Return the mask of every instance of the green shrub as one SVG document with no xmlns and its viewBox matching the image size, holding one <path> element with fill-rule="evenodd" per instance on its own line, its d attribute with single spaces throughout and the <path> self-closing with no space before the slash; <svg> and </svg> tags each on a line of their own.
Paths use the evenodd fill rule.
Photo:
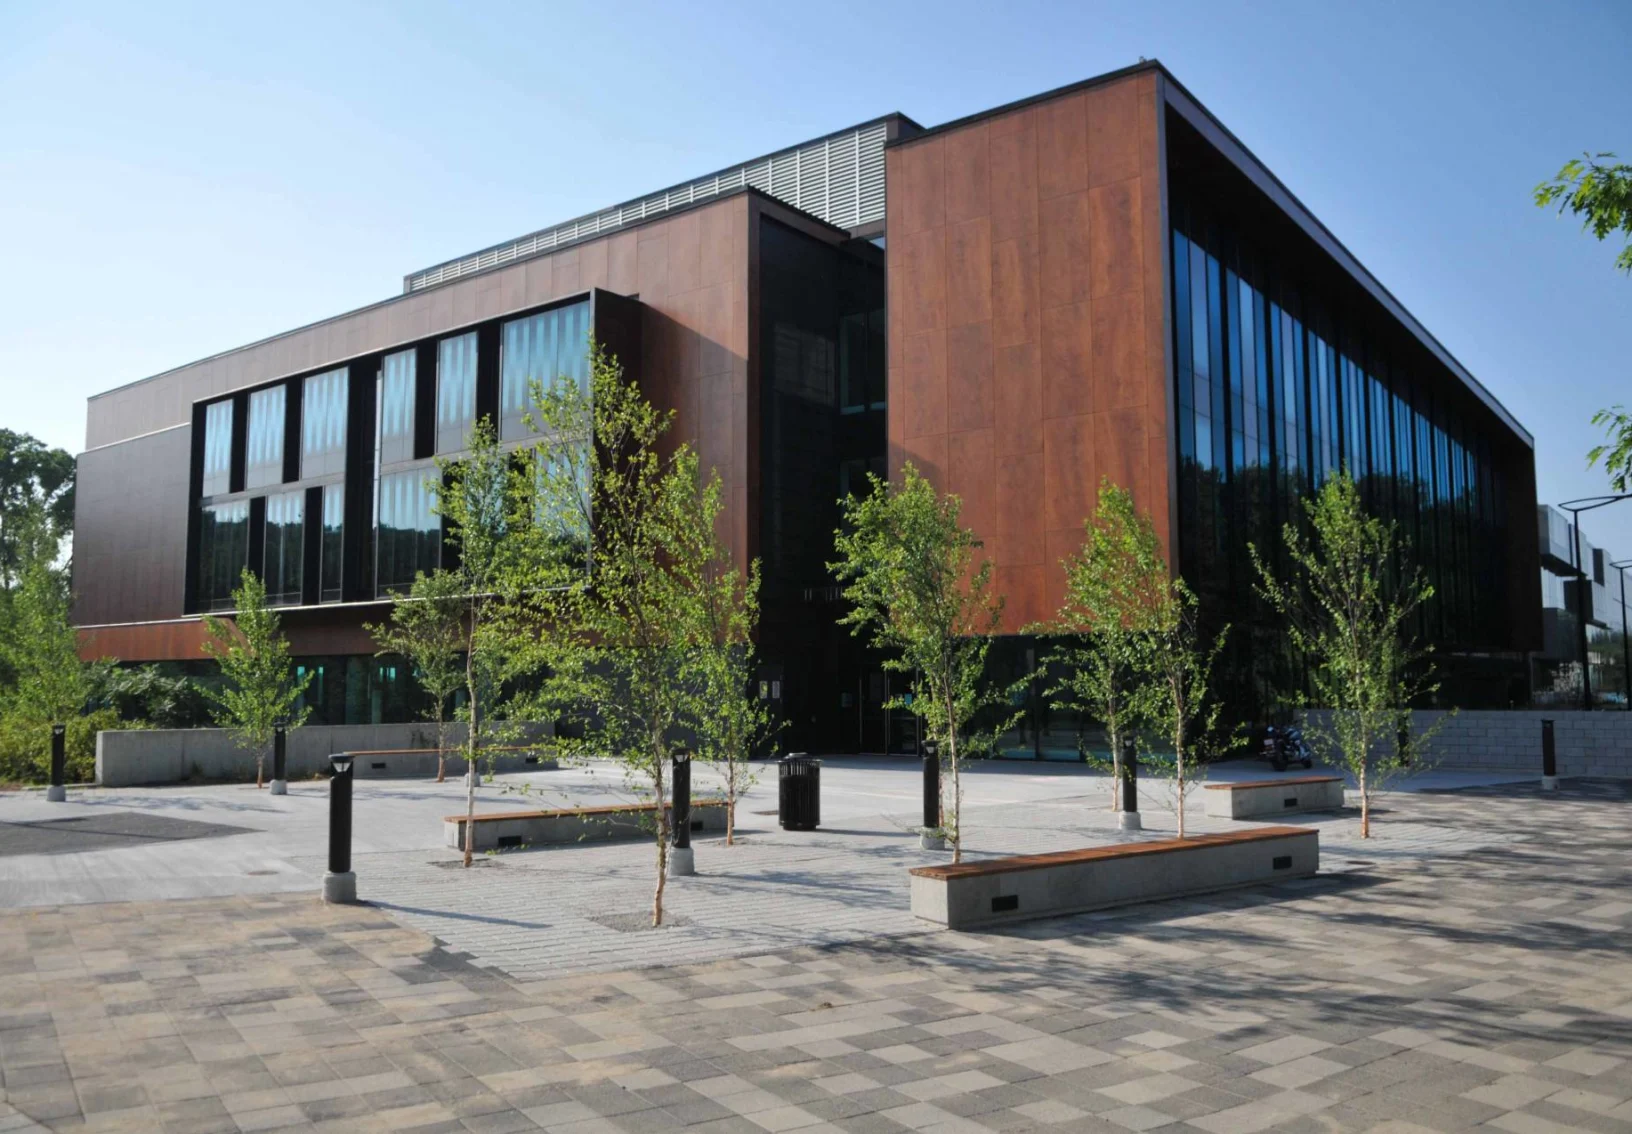
<svg viewBox="0 0 1632 1134">
<path fill-rule="evenodd" d="M 0 782 L 34 784 L 49 783 L 51 733 L 50 726 L 11 715 L 0 719 Z M 100 708 L 87 715 L 70 718 L 66 723 L 65 752 L 65 778 L 67 783 L 89 783 L 95 780 L 95 746 L 97 731 L 147 727 L 143 723 L 122 721 L 117 711 L 111 708 Z"/>
</svg>

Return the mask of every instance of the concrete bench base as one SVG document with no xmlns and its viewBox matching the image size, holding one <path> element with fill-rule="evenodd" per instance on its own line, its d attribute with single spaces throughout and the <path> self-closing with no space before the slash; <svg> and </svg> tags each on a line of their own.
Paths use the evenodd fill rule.
<svg viewBox="0 0 1632 1134">
<path fill-rule="evenodd" d="M 1309 776 L 1274 780 L 1206 784 L 1204 791 L 1205 814 L 1210 817 L 1235 819 L 1264 818 L 1291 813 L 1342 809 L 1345 803 L 1343 778 L 1335 776 Z"/>
<path fill-rule="evenodd" d="M 1316 874 L 1319 865 L 1318 832 L 1312 828 L 1268 827 L 1248 831 L 1090 848 L 1081 850 L 912 869 L 911 873 L 911 910 L 915 916 L 953 930 L 1160 900 Z"/>
<path fill-rule="evenodd" d="M 434 778 L 437 771 L 437 756 L 434 750 L 403 750 L 354 753 L 354 774 L 356 778 Z M 554 770 L 559 766 L 555 760 L 540 755 L 521 753 L 505 753 L 478 758 L 479 773 L 484 776 L 491 772 L 496 774 Z M 445 763 L 445 773 L 448 780 L 460 779 L 466 774 L 467 762 L 462 754 L 448 753 Z"/>
<path fill-rule="evenodd" d="M 475 816 L 475 849 L 479 851 L 531 846 L 568 844 L 580 842 L 651 836 L 655 805 L 630 805 L 535 811 L 522 811 L 479 814 Z M 691 810 L 692 832 L 724 832 L 726 825 L 726 809 L 723 803 L 693 803 Z M 463 849 L 466 816 L 455 815 L 444 817 L 444 842 L 450 848 Z"/>
</svg>

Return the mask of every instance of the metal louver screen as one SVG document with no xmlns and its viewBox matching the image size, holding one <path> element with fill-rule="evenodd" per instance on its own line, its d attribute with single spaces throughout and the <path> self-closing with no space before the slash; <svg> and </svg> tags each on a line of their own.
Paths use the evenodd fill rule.
<svg viewBox="0 0 1632 1134">
<path fill-rule="evenodd" d="M 614 230 L 659 214 L 747 186 L 756 188 L 841 228 L 856 228 L 885 218 L 884 151 L 888 125 L 880 120 L 619 206 L 582 217 L 406 276 L 404 293 L 421 290 Z"/>
</svg>

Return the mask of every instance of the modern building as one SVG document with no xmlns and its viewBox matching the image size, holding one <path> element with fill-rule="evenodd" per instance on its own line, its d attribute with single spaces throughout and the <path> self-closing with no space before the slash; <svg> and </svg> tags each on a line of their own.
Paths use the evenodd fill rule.
<svg viewBox="0 0 1632 1134">
<path fill-rule="evenodd" d="M 1625 571 L 1612 565 L 1620 561 L 1579 532 L 1564 512 L 1546 504 L 1536 509 L 1541 572 L 1542 636 L 1540 647 L 1531 656 L 1531 685 L 1535 703 L 1571 708 L 1584 707 L 1589 692 L 1594 705 L 1627 705 L 1627 614 L 1629 609 Z M 1588 660 L 1584 683 L 1582 661 L 1584 647 Z"/>
<path fill-rule="evenodd" d="M 189 663 L 199 656 L 202 614 L 229 603 L 230 580 L 249 563 L 285 605 L 293 652 L 321 678 L 313 697 L 322 720 L 387 719 L 407 711 L 411 684 L 401 665 L 377 657 L 363 624 L 384 618 L 391 591 L 442 554 L 425 478 L 435 458 L 458 452 L 472 419 L 487 416 L 512 438 L 529 378 L 583 369 L 588 334 L 606 343 L 724 480 L 726 534 L 738 560 L 763 562 L 762 686 L 786 714 L 790 747 L 824 751 L 899 749 L 912 741 L 912 721 L 884 711 L 890 681 L 835 621 L 841 606 L 826 568 L 841 493 L 909 459 L 963 501 L 1006 597 L 1004 658 L 1018 672 L 1036 648 L 1020 631 L 1054 612 L 1064 590 L 1060 558 L 1076 547 L 1104 476 L 1131 488 L 1216 622 L 1236 622 L 1229 668 L 1243 704 L 1255 704 L 1285 665 L 1275 627 L 1251 610 L 1246 542 L 1272 547 L 1303 496 L 1339 467 L 1352 469 L 1375 505 L 1400 522 L 1439 592 L 1421 624 L 1465 702 L 1502 701 L 1540 641 L 1532 437 L 1162 65 L 1153 61 L 928 130 L 897 113 L 408 275 L 401 295 L 92 397 L 78 491 L 74 607 L 86 655 Z M 1033 700 L 1015 747 L 1043 752 L 1068 728 Z"/>
</svg>

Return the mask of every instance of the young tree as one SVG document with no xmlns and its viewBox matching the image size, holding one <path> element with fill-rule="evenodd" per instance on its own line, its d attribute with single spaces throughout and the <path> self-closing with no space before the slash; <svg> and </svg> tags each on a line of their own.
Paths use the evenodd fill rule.
<svg viewBox="0 0 1632 1134">
<path fill-rule="evenodd" d="M 955 495 L 941 496 L 909 461 L 898 485 L 871 476 L 867 494 L 842 500 L 844 522 L 834 538 L 839 560 L 829 564 L 853 609 L 839 620 L 889 654 L 884 667 L 910 676 L 911 700 L 899 697 L 892 706 L 909 707 L 923 717 L 927 737 L 937 742 L 943 767 L 943 829 L 951 839 L 954 862 L 961 861 L 961 764 L 968 754 L 969 726 L 977 711 L 997 701 L 986 680 L 985 665 L 991 637 L 999 625 L 1003 599 L 990 593 L 991 561 L 974 562 L 981 540 L 958 522 L 962 503 Z"/>
<path fill-rule="evenodd" d="M 464 456 L 437 462 L 443 476 L 432 483 L 436 512 L 450 524 L 445 556 L 455 561 L 438 573 L 445 577 L 434 585 L 443 600 L 459 606 L 460 639 L 455 650 L 463 653 L 463 681 L 467 701 L 458 714 L 467 723 L 466 752 L 467 821 L 463 865 L 470 868 L 474 855 L 474 814 L 480 755 L 498 708 L 493 704 L 505 676 L 527 649 L 514 616 L 516 565 L 525 533 L 531 521 L 536 491 L 521 464 L 501 449 L 491 423 L 485 418 L 472 429 Z"/>
<path fill-rule="evenodd" d="M 1140 671 L 1156 616 L 1166 597 L 1169 579 L 1159 542 L 1149 518 L 1138 510 L 1130 493 L 1106 479 L 1101 483 L 1095 516 L 1085 521 L 1083 547 L 1064 561 L 1067 576 L 1065 600 L 1054 622 L 1040 630 L 1062 637 L 1043 659 L 1052 681 L 1045 690 L 1052 707 L 1086 713 L 1104 725 L 1111 752 L 1113 810 L 1118 806 L 1123 775 L 1122 746 L 1151 715 L 1150 695 L 1154 687 Z"/>
<path fill-rule="evenodd" d="M 691 660 L 692 686 L 701 692 L 689 725 L 699 740 L 699 755 L 722 777 L 727 814 L 726 845 L 734 845 L 735 805 L 757 780 L 750 762 L 754 748 L 770 734 L 772 726 L 768 705 L 757 697 L 755 688 L 756 658 L 753 639 L 758 620 L 758 562 L 751 564 L 746 577 L 733 564 L 730 552 L 714 531 L 692 523 L 675 534 L 705 539 L 704 545 L 687 549 L 672 560 L 683 576 L 684 589 L 695 602 L 696 642 Z M 694 516 L 718 510 L 717 505 L 701 497 L 685 507 Z M 718 477 L 698 486 L 701 493 L 718 493 Z"/>
<path fill-rule="evenodd" d="M 1230 744 L 1220 742 L 1218 725 L 1221 706 L 1211 685 L 1213 669 L 1228 626 L 1208 643 L 1197 620 L 1197 598 L 1181 579 L 1174 578 L 1166 587 L 1143 643 L 1143 658 L 1136 664 L 1150 683 L 1151 719 L 1172 751 L 1148 754 L 1146 761 L 1162 771 L 1176 816 L 1178 838 L 1185 838 L 1185 804 L 1190 792 L 1204 781 L 1208 757 L 1215 757 Z"/>
<path fill-rule="evenodd" d="M 29 434 L 0 428 L 0 589 L 9 589 L 17 583 L 30 543 L 45 535 L 53 541 L 53 561 L 60 552 L 60 542 L 71 534 L 74 514 L 75 458 L 63 449 L 51 448 Z"/>
<path fill-rule="evenodd" d="M 444 783 L 447 745 L 447 711 L 450 700 L 467 682 L 466 668 L 461 653 L 466 643 L 464 629 L 465 599 L 457 573 L 437 569 L 429 574 L 418 572 L 408 595 L 394 602 L 389 623 L 364 626 L 381 648 L 380 653 L 402 655 L 414 668 L 416 679 L 431 701 L 425 715 L 435 723 L 438 754 L 437 783 Z"/>
<path fill-rule="evenodd" d="M 1309 659 L 1315 705 L 1331 710 L 1329 716 L 1309 729 L 1319 754 L 1342 765 L 1355 778 L 1361 799 L 1361 838 L 1369 838 L 1373 795 L 1407 765 L 1409 754 L 1400 743 L 1410 736 L 1410 703 L 1437 690 L 1427 650 L 1416 646 L 1410 628 L 1419 609 L 1434 593 L 1419 570 L 1405 565 L 1405 551 L 1393 524 L 1366 513 L 1354 481 L 1345 472 L 1328 480 L 1314 499 L 1304 503 L 1311 533 L 1307 536 L 1290 523 L 1282 531 L 1291 567 L 1291 580 L 1278 580 L 1254 547 L 1249 547 L 1259 578 L 1258 591 L 1285 620 L 1291 643 Z M 1432 727 L 1415 741 L 1419 750 L 1432 734 Z"/>
<path fill-rule="evenodd" d="M 7 532 L 15 557 L 4 648 L 15 681 L 9 697 L 11 714 L 41 728 L 82 714 L 91 688 L 91 673 L 79 657 L 77 632 L 71 622 L 68 576 L 58 565 L 61 539 L 42 507 L 37 504 L 12 517 Z"/>
<path fill-rule="evenodd" d="M 237 613 L 230 619 L 206 616 L 205 653 L 219 663 L 223 684 L 206 692 L 215 704 L 214 716 L 219 725 L 233 732 L 239 745 L 255 754 L 258 788 L 264 785 L 264 761 L 276 727 L 283 722 L 298 728 L 310 711 L 295 706 L 311 681 L 311 673 L 297 678 L 281 631 L 279 615 L 267 604 L 264 584 L 246 567 L 232 596 Z"/>
<path fill-rule="evenodd" d="M 622 766 L 626 786 L 640 802 L 653 805 L 656 863 L 651 923 L 661 926 L 670 837 L 666 775 L 684 727 L 704 713 L 707 693 L 696 680 L 695 660 L 699 643 L 695 581 L 705 573 L 695 557 L 709 545 L 722 505 L 717 481 L 709 480 L 703 490 L 696 454 L 684 443 L 665 453 L 661 444 L 673 416 L 653 409 L 611 356 L 592 346 L 589 389 L 563 378 L 535 391 L 534 414 L 542 439 L 529 453 L 533 476 L 541 491 L 537 522 L 530 527 L 524 589 L 534 606 L 539 632 L 533 640 L 544 679 L 536 702 L 553 717 L 577 716 L 584 725 L 582 738 L 558 741 L 571 755 L 611 760 Z"/>
</svg>

